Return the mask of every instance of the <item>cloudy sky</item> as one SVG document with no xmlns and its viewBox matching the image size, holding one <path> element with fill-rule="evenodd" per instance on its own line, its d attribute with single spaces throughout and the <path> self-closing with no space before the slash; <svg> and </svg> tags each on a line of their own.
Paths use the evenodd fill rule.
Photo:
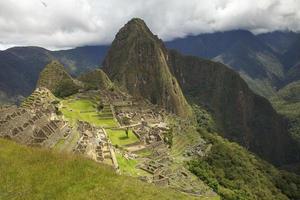
<svg viewBox="0 0 300 200">
<path fill-rule="evenodd" d="M 112 41 L 116 33 L 121 26 L 133 17 L 139 17 L 144 19 L 152 31 L 164 40 L 169 40 L 179 37 L 183 37 L 187 35 L 236 29 L 246 29 L 256 33 L 267 32 L 275 30 L 287 30 L 300 31 L 300 0 L 0 0 L 0 49 L 4 49 L 12 46 L 23 46 L 31 45 L 40 46 L 52 49 L 62 49 L 85 45 L 108 44 Z"/>
</svg>

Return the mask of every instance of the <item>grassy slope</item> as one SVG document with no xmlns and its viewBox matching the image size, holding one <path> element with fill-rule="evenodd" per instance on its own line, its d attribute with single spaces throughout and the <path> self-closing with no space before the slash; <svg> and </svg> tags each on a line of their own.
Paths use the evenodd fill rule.
<svg viewBox="0 0 300 200">
<path fill-rule="evenodd" d="M 134 178 L 124 176 L 120 176 L 116 174 L 108 167 L 96 163 L 90 160 L 75 155 L 59 154 L 46 150 L 26 147 L 7 140 L 0 139 L 0 199 L 92 199 L 118 199 L 116 200 L 128 199 L 194 199 L 192 197 L 176 192 L 172 190 L 159 188 L 152 185 L 141 182 Z"/>
</svg>

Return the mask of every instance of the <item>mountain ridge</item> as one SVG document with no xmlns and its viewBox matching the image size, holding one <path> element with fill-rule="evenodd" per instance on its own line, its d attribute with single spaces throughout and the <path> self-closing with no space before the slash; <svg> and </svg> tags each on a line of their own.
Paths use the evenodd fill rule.
<svg viewBox="0 0 300 200">
<path fill-rule="evenodd" d="M 221 63 L 217 63 L 191 56 L 183 56 L 176 52 L 171 50 L 169 56 L 173 72 L 182 88 L 185 95 L 191 97 L 191 102 L 204 106 L 211 110 L 213 115 L 216 119 L 223 136 L 238 143 L 261 156 L 271 162 L 280 165 L 285 163 L 296 162 L 300 159 L 297 155 L 299 148 L 297 144 L 291 137 L 287 131 L 287 122 L 280 116 L 276 112 L 272 107 L 268 100 L 252 92 L 248 87 L 246 83 L 238 74 Z M 268 142 L 272 137 L 272 143 Z"/>
</svg>

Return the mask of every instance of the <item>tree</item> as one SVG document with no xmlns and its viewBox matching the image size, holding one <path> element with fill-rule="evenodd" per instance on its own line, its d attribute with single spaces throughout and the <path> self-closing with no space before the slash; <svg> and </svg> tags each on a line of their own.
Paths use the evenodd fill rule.
<svg viewBox="0 0 300 200">
<path fill-rule="evenodd" d="M 128 133 L 129 129 L 128 126 L 125 130 L 126 137 L 129 138 L 129 134 Z"/>
</svg>

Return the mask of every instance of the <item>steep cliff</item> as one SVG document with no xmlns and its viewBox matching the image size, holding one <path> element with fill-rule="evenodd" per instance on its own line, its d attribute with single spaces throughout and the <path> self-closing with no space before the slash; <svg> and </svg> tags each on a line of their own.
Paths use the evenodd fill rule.
<svg viewBox="0 0 300 200">
<path fill-rule="evenodd" d="M 253 93 L 237 73 L 222 64 L 190 56 L 183 56 L 175 51 L 170 51 L 169 56 L 169 65 L 173 74 L 176 76 L 178 81 L 186 96 L 189 96 L 194 103 L 206 106 L 213 114 L 224 137 L 237 142 L 269 161 L 278 165 L 299 161 L 299 149 L 287 130 L 288 123 L 274 110 L 269 102 L 264 98 Z"/>
<path fill-rule="evenodd" d="M 114 83 L 115 82 L 120 88 L 124 89 L 136 98 L 146 98 L 154 104 L 160 105 L 169 111 L 184 117 L 189 116 L 191 112 L 191 109 L 182 93 L 181 89 L 177 82 L 176 78 L 171 73 L 167 62 L 168 60 L 168 55 L 167 50 L 164 46 L 163 42 L 154 35 L 151 32 L 144 22 L 140 19 L 135 18 L 130 21 L 118 32 L 104 61 L 103 65 L 103 69 Z"/>
</svg>

